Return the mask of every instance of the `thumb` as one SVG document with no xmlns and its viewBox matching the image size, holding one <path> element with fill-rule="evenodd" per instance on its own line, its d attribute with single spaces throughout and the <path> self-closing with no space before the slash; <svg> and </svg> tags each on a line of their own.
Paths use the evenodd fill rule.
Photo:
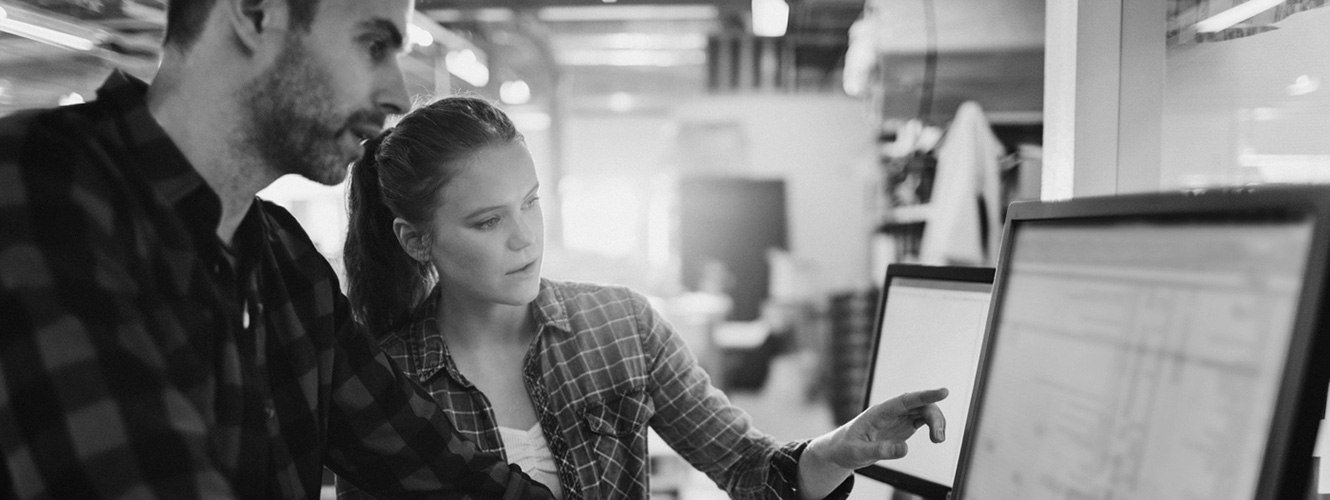
<svg viewBox="0 0 1330 500">
<path fill-rule="evenodd" d="M 896 441 L 894 442 L 886 442 L 879 444 L 878 449 L 879 460 L 899 459 L 907 455 L 908 451 L 908 446 L 906 442 L 902 441 Z"/>
</svg>

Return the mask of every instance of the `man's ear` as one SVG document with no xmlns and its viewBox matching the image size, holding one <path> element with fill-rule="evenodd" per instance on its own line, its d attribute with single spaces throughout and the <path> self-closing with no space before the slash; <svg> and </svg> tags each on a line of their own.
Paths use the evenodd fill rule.
<svg viewBox="0 0 1330 500">
<path fill-rule="evenodd" d="M 288 0 L 218 0 L 224 5 L 223 9 L 236 41 L 242 46 L 246 53 L 255 53 L 263 44 L 265 39 L 275 36 L 284 37 L 289 25 L 289 13 Z"/>
<path fill-rule="evenodd" d="M 423 232 L 418 230 L 414 225 L 400 217 L 396 217 L 393 222 L 393 230 L 400 245 L 407 254 L 418 262 L 425 263 L 431 260 L 429 249 L 430 244 L 428 236 Z"/>
</svg>

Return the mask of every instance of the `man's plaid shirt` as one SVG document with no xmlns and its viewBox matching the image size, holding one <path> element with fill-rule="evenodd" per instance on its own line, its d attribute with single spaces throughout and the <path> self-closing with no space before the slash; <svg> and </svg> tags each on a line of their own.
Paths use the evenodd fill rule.
<svg viewBox="0 0 1330 500">
<path fill-rule="evenodd" d="M 558 467 L 565 499 L 649 499 L 647 439 L 648 424 L 679 454 L 737 499 L 799 499 L 797 465 L 807 441 L 779 445 L 752 427 L 748 415 L 712 385 L 689 348 L 643 296 L 626 288 L 544 280 L 531 310 L 540 328 L 524 366 L 526 385 Z M 382 337 L 381 346 L 413 378 L 421 382 L 445 408 L 460 432 L 487 452 L 504 453 L 497 422 L 487 398 L 459 372 L 437 325 L 438 288 L 413 312 L 410 326 Z M 854 481 L 851 477 L 827 498 L 846 498 Z M 361 498 L 357 492 L 340 484 L 339 499 Z"/>
<path fill-rule="evenodd" d="M 482 498 L 548 498 L 548 492 L 459 436 L 429 395 L 408 380 L 354 323 L 333 272 L 292 216 L 277 206 L 256 199 L 237 232 L 234 260 L 216 238 L 221 202 L 150 115 L 144 100 L 147 85 L 116 71 L 89 104 L 17 113 L 0 121 L 0 460 L 0 498 L 319 498 L 324 465 L 372 491 L 391 497 Z"/>
</svg>

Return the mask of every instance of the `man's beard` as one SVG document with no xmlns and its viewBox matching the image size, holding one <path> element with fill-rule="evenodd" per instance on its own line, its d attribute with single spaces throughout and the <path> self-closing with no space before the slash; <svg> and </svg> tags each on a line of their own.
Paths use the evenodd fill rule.
<svg viewBox="0 0 1330 500">
<path fill-rule="evenodd" d="M 331 77 L 306 49 L 302 41 L 293 36 L 272 68 L 253 82 L 241 96 L 248 126 L 243 128 L 239 147 L 253 149 L 240 154 L 251 154 L 279 175 L 294 173 L 324 185 L 334 185 L 344 180 L 351 159 L 347 157 L 341 141 L 354 124 L 372 123 L 376 128 L 383 124 L 384 114 L 374 110 L 357 111 L 348 117 L 341 116 L 333 106 L 336 101 L 335 93 L 329 86 Z"/>
</svg>

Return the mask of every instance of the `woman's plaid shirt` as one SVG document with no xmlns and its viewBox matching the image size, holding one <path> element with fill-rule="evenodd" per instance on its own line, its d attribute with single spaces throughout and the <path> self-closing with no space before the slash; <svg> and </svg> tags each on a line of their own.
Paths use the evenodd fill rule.
<svg viewBox="0 0 1330 500">
<path fill-rule="evenodd" d="M 526 384 L 558 466 L 565 499 L 649 499 L 647 437 L 648 424 L 679 454 L 737 499 L 797 499 L 797 462 L 806 442 L 779 445 L 752 427 L 748 415 L 714 387 L 688 347 L 642 295 L 624 288 L 544 280 L 531 310 L 540 328 L 524 368 Z M 411 326 L 382 338 L 381 345 L 411 377 L 421 382 L 448 412 L 460 432 L 487 452 L 504 453 L 495 415 L 485 396 L 458 371 L 436 323 L 438 289 L 415 310 Z M 853 484 L 850 478 L 828 498 L 845 498 Z M 351 488 L 341 487 L 340 500 L 359 497 Z"/>
</svg>

